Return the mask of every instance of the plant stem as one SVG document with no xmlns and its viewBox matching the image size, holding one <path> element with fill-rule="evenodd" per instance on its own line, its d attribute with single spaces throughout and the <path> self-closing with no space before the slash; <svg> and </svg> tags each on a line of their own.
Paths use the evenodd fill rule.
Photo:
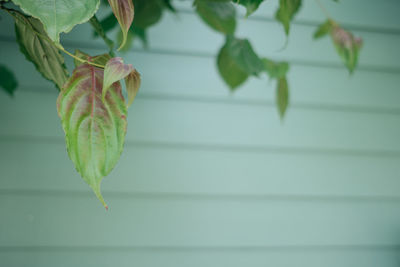
<svg viewBox="0 0 400 267">
<path fill-rule="evenodd" d="M 320 0 L 315 0 L 315 1 L 321 10 L 328 19 L 333 21 L 333 20 L 330 15 L 326 8 L 324 6 L 321 2 Z"/>
<path fill-rule="evenodd" d="M 78 57 L 66 50 L 60 45 L 56 45 L 57 48 L 68 55 L 77 60 L 83 63 L 86 63 L 93 66 L 101 68 L 105 68 L 105 66 L 104 65 L 100 65 L 83 59 Z"/>
</svg>

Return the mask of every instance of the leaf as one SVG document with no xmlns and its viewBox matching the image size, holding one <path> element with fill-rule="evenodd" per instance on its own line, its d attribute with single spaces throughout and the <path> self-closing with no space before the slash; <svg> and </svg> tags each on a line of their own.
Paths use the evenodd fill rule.
<svg viewBox="0 0 400 267">
<path fill-rule="evenodd" d="M 245 39 L 239 39 L 231 36 L 227 36 L 226 45 L 230 58 L 232 58 L 240 69 L 250 75 L 256 76 L 264 70 L 264 66 L 261 60 L 254 51 L 249 41 Z"/>
<path fill-rule="evenodd" d="M 317 29 L 313 36 L 314 39 L 318 39 L 325 36 L 326 35 L 330 33 L 335 24 L 333 21 L 329 20 L 327 20 L 327 21 L 320 25 Z"/>
<path fill-rule="evenodd" d="M 139 72 L 135 71 L 137 70 L 135 68 L 125 79 L 126 86 L 128 97 L 128 107 L 132 104 L 136 96 L 138 91 L 141 84 L 141 78 Z"/>
<path fill-rule="evenodd" d="M 284 116 L 288 106 L 289 100 L 289 91 L 287 82 L 286 77 L 282 77 L 278 79 L 277 86 L 277 91 L 276 96 L 277 94 L 276 100 L 279 113 L 279 114 L 282 120 Z"/>
<path fill-rule="evenodd" d="M 171 4 L 171 0 L 163 0 L 164 4 L 167 9 L 173 13 L 177 13 L 177 11 L 173 5 Z"/>
<path fill-rule="evenodd" d="M 106 36 L 106 34 L 101 23 L 96 16 L 95 14 L 89 21 L 93 28 L 94 28 L 96 35 L 100 36 L 104 41 L 111 51 L 112 51 L 114 46 L 114 42 Z"/>
<path fill-rule="evenodd" d="M 133 0 L 108 0 L 114 14 L 118 21 L 119 25 L 120 25 L 123 36 L 122 42 L 119 48 L 117 49 L 120 50 L 125 44 L 127 39 L 127 35 L 130 27 L 132 23 L 134 16 L 134 7 L 132 1 Z"/>
<path fill-rule="evenodd" d="M 219 52 L 217 59 L 217 66 L 220 74 L 224 80 L 229 86 L 232 91 L 240 85 L 246 81 L 249 75 L 240 68 L 234 59 L 230 56 L 227 45 L 224 45 Z"/>
<path fill-rule="evenodd" d="M 284 29 L 287 36 L 289 33 L 290 27 L 290 23 L 294 16 L 299 10 L 301 5 L 301 0 L 280 0 L 280 3 L 279 8 L 276 13 L 275 16 L 278 21 L 281 22 L 284 27 Z"/>
<path fill-rule="evenodd" d="M 135 9 L 135 14 L 136 14 L 134 19 L 133 24 L 137 27 L 144 29 L 156 23 L 161 19 L 163 7 L 164 7 L 163 3 L 158 0 L 133 0 L 133 2 Z"/>
<path fill-rule="evenodd" d="M 105 66 L 107 62 L 111 59 L 111 56 L 109 54 L 105 54 L 94 56 L 92 57 L 85 53 L 77 49 L 75 51 L 75 56 L 76 56 L 86 61 L 89 61 L 96 64 Z M 74 63 L 75 67 L 77 67 L 85 63 L 76 59 L 74 59 Z"/>
<path fill-rule="evenodd" d="M 75 25 L 83 23 L 89 20 L 96 12 L 99 6 L 100 2 L 99 0 L 41 0 L 12 0 L 15 4 L 19 5 L 24 12 L 40 20 L 44 26 L 44 28 L 50 38 L 57 43 L 59 43 L 59 36 L 61 32 L 69 32 Z"/>
<path fill-rule="evenodd" d="M 285 77 L 289 69 L 289 64 L 286 62 L 275 62 L 266 58 L 264 58 L 262 59 L 264 66 L 264 70 L 266 71 L 270 78 L 280 78 Z"/>
<path fill-rule="evenodd" d="M 100 185 L 103 177 L 109 174 L 116 164 L 121 154 L 126 133 L 127 125 L 126 117 L 127 111 L 121 91 L 120 83 L 114 83 L 108 91 L 104 101 L 102 102 L 103 70 L 92 66 L 88 64 L 83 64 L 74 70 L 72 75 L 66 83 L 57 100 L 57 106 L 58 112 L 65 134 L 66 145 L 69 156 L 73 162 L 77 170 L 93 190 L 97 197 L 106 208 L 107 207 L 101 194 Z"/>
<path fill-rule="evenodd" d="M 68 78 L 68 72 L 65 66 L 63 57 L 53 43 L 47 36 L 40 21 L 31 17 L 27 17 L 20 13 L 10 11 L 15 20 L 15 28 L 17 40 L 21 51 L 25 56 L 27 60 L 31 61 L 35 66 L 37 70 L 41 73 L 43 77 L 55 83 L 58 88 L 61 89 L 63 85 Z"/>
<path fill-rule="evenodd" d="M 18 86 L 18 83 L 13 73 L 6 67 L 4 65 L 0 65 L 0 87 L 2 87 L 6 92 L 12 96 L 13 96 L 14 92 Z"/>
<path fill-rule="evenodd" d="M 362 46 L 362 38 L 354 37 L 352 33 L 349 32 L 338 26 L 335 26 L 331 31 L 331 37 L 337 52 L 348 69 L 351 74 L 357 65 L 359 52 Z"/>
<path fill-rule="evenodd" d="M 106 33 L 111 30 L 116 26 L 117 26 L 118 22 L 116 18 L 113 13 L 112 13 L 100 21 L 101 28 L 103 29 L 104 33 Z M 94 31 L 94 36 L 98 36 L 100 34 L 96 31 Z"/>
<path fill-rule="evenodd" d="M 235 32 L 236 24 L 236 11 L 233 5 L 229 2 L 225 2 L 201 1 L 196 1 L 195 3 L 197 12 L 204 22 L 208 24 L 212 28 L 223 33 L 228 34 L 232 34 Z"/>
<path fill-rule="evenodd" d="M 259 6 L 264 0 L 234 0 L 232 1 L 243 6 L 246 8 L 246 17 L 250 16 L 253 13 L 257 10 Z"/>
</svg>

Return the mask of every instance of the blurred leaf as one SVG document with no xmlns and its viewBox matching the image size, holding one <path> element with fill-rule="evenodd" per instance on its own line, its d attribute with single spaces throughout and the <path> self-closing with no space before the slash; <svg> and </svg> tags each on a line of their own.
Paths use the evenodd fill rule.
<svg viewBox="0 0 400 267">
<path fill-rule="evenodd" d="M 158 22 L 161 18 L 164 5 L 164 3 L 159 0 L 133 0 L 133 2 L 135 9 L 135 16 L 133 22 L 135 26 L 144 29 Z"/>
<path fill-rule="evenodd" d="M 8 93 L 12 96 L 13 96 L 15 90 L 17 89 L 18 83 L 14 75 L 8 68 L 3 65 L 0 65 L 0 87 L 1 87 Z"/>
<path fill-rule="evenodd" d="M 103 205 L 107 208 L 101 193 L 100 186 L 103 177 L 109 174 L 116 164 L 122 152 L 127 126 L 127 111 L 124 98 L 121 92 L 121 86 L 119 82 L 113 83 L 108 91 L 104 101 L 101 100 L 102 96 L 103 78 L 103 69 L 97 68 L 87 64 L 83 64 L 74 70 L 72 75 L 67 82 L 61 91 L 57 100 L 57 109 L 65 134 L 66 145 L 69 156 L 83 179 L 87 182 Z"/>
<path fill-rule="evenodd" d="M 262 61 L 256 54 L 251 46 L 250 42 L 246 39 L 240 39 L 230 36 L 228 36 L 226 40 L 226 46 L 228 50 L 229 56 L 234 60 L 241 70 L 250 75 L 256 76 L 265 69 Z"/>
<path fill-rule="evenodd" d="M 275 16 L 278 21 L 281 22 L 284 27 L 284 29 L 287 36 L 289 33 L 291 20 L 294 18 L 295 14 L 299 11 L 301 4 L 301 0 L 280 0 L 279 4 L 280 2 L 279 8 L 276 13 Z"/>
<path fill-rule="evenodd" d="M 40 20 L 43 24 L 44 28 L 51 40 L 59 44 L 59 36 L 61 32 L 69 32 L 75 25 L 83 23 L 89 20 L 96 12 L 99 6 L 100 2 L 99 0 L 85 0 L 84 2 L 81 0 L 56 0 L 42 0 L 38 1 L 32 0 L 12 0 L 15 4 L 21 7 L 24 12 Z"/>
<path fill-rule="evenodd" d="M 335 24 L 334 23 L 334 22 L 328 19 L 328 20 L 320 25 L 315 32 L 313 36 L 315 40 L 325 36 L 326 35 L 330 33 Z"/>
<path fill-rule="evenodd" d="M 217 59 L 217 66 L 220 74 L 224 80 L 229 86 L 232 91 L 240 85 L 246 81 L 249 75 L 240 68 L 234 59 L 230 56 L 229 51 L 227 45 L 224 45 L 219 52 Z"/>
<path fill-rule="evenodd" d="M 282 77 L 280 78 L 279 78 L 277 83 L 276 102 L 278 109 L 279 114 L 281 118 L 282 119 L 283 119 L 289 103 L 289 91 L 287 82 L 286 77 Z"/>
<path fill-rule="evenodd" d="M 332 39 L 337 52 L 348 69 L 351 74 L 357 65 L 359 52 L 362 46 L 362 39 L 354 36 L 349 32 L 338 26 L 337 26 L 332 29 L 331 34 Z"/>
<path fill-rule="evenodd" d="M 109 15 L 102 20 L 101 19 L 100 24 L 104 32 L 106 33 L 111 30 L 117 26 L 118 22 L 113 13 L 110 13 Z M 95 31 L 94 34 L 96 36 L 100 35 Z"/>
<path fill-rule="evenodd" d="M 25 56 L 27 60 L 31 61 L 35 66 L 37 70 L 41 73 L 43 77 L 55 83 L 58 88 L 61 89 L 63 85 L 68 78 L 68 72 L 64 63 L 64 57 L 60 54 L 58 49 L 48 37 L 40 21 L 32 17 L 28 17 L 18 12 L 11 12 L 11 13 L 15 20 L 15 28 L 17 40 L 21 51 Z"/>
<path fill-rule="evenodd" d="M 216 30 L 226 34 L 233 34 L 235 30 L 236 24 L 236 12 L 234 6 L 229 2 L 222 3 L 224 2 L 202 1 L 196 1 L 195 3 L 197 12 L 202 19 L 206 23 L 211 27 Z"/>
<path fill-rule="evenodd" d="M 286 62 L 277 62 L 264 58 L 262 59 L 264 65 L 264 69 L 268 74 L 270 78 L 280 78 L 285 77 L 289 69 L 289 64 Z"/>
<path fill-rule="evenodd" d="M 173 5 L 171 4 L 171 0 L 163 0 L 164 2 L 165 7 L 170 11 L 173 13 L 177 13 L 177 11 Z"/>
<path fill-rule="evenodd" d="M 249 16 L 257 10 L 259 6 L 264 0 L 233 0 L 234 3 L 239 4 L 245 7 L 246 9 L 246 16 Z"/>
<path fill-rule="evenodd" d="M 90 20 L 90 24 L 91 24 L 95 31 L 96 35 L 100 36 L 104 41 L 111 51 L 112 51 L 114 46 L 114 42 L 106 36 L 105 31 L 101 23 L 96 16 L 95 14 Z"/>
<path fill-rule="evenodd" d="M 124 46 L 126 41 L 128 32 L 131 26 L 134 16 L 134 7 L 132 1 L 133 0 L 108 0 L 114 14 L 117 19 L 122 31 L 123 38 L 119 48 L 117 49 L 119 50 Z"/>
</svg>

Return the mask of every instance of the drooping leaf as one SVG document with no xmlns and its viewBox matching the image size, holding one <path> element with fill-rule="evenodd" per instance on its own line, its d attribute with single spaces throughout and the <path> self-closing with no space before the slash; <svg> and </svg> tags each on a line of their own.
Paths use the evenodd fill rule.
<svg viewBox="0 0 400 267">
<path fill-rule="evenodd" d="M 362 38 L 354 37 L 352 33 L 349 32 L 338 26 L 335 26 L 331 31 L 331 37 L 337 52 L 348 69 L 351 74 L 357 65 L 359 52 L 362 46 Z"/>
<path fill-rule="evenodd" d="M 259 6 L 264 0 L 233 0 L 233 2 L 241 5 L 245 7 L 246 9 L 246 16 L 249 16 L 257 10 Z"/>
<path fill-rule="evenodd" d="M 107 36 L 100 21 L 98 19 L 96 15 L 95 15 L 89 20 L 96 34 L 97 35 L 101 37 L 109 48 L 110 50 L 111 51 L 112 51 L 114 46 L 114 42 L 110 39 Z"/>
<path fill-rule="evenodd" d="M 236 24 L 236 11 L 232 3 L 228 2 L 199 1 L 195 2 L 197 12 L 204 22 L 208 24 L 212 28 L 223 33 L 228 34 L 232 34 L 235 32 Z"/>
<path fill-rule="evenodd" d="M 121 92 L 121 85 L 117 82 L 112 84 L 107 93 L 104 101 L 102 101 L 103 73 L 103 69 L 97 68 L 87 64 L 83 64 L 74 70 L 72 75 L 66 83 L 57 100 L 57 108 L 65 134 L 66 145 L 69 156 L 83 179 L 87 182 L 103 205 L 107 208 L 101 193 L 100 187 L 101 181 L 113 168 L 117 162 L 121 154 L 125 137 L 127 125 L 126 117 L 127 111 L 123 96 Z"/>
<path fill-rule="evenodd" d="M 135 70 L 137 69 L 134 69 L 125 79 L 126 86 L 128 97 L 128 102 L 127 106 L 129 107 L 133 102 L 136 96 L 141 84 L 141 80 L 140 73 Z"/>
<path fill-rule="evenodd" d="M 0 87 L 4 89 L 6 92 L 12 96 L 13 96 L 14 92 L 18 86 L 18 83 L 14 75 L 6 66 L 2 65 L 0 65 Z"/>
<path fill-rule="evenodd" d="M 24 12 L 38 19 L 43 23 L 45 31 L 47 32 L 49 37 L 55 42 L 59 43 L 59 36 L 61 32 L 69 32 L 75 25 L 83 23 L 89 20 L 96 12 L 99 6 L 100 2 L 99 0 L 84 0 L 86 1 L 73 0 L 12 0 L 15 4 L 19 5 Z"/>
<path fill-rule="evenodd" d="M 120 25 L 123 36 L 122 42 L 119 48 L 117 49 L 119 50 L 124 46 L 126 41 L 128 32 L 133 20 L 134 16 L 134 7 L 132 1 L 133 0 L 108 0 L 114 14 L 118 21 L 119 25 Z"/>
<path fill-rule="evenodd" d="M 111 59 L 111 56 L 108 54 L 104 54 L 91 57 L 91 56 L 83 52 L 78 49 L 76 49 L 75 52 L 75 56 L 76 56 L 86 61 L 100 65 L 105 66 L 107 62 Z M 75 58 L 74 61 L 75 67 L 77 67 L 87 62 L 84 62 L 80 61 Z"/>
<path fill-rule="evenodd" d="M 282 120 L 283 119 L 289 103 L 289 91 L 288 84 L 286 78 L 287 77 L 282 77 L 278 79 L 277 85 L 276 100 L 279 113 L 279 114 Z"/>
<path fill-rule="evenodd" d="M 254 51 L 250 43 L 247 39 L 240 39 L 230 36 L 228 36 L 226 40 L 226 45 L 229 55 L 241 70 L 250 75 L 256 76 L 265 69 L 262 61 Z"/>
<path fill-rule="evenodd" d="M 223 79 L 228 85 L 232 91 L 246 81 L 249 75 L 239 67 L 235 60 L 230 56 L 227 45 L 224 45 L 220 50 L 217 59 L 217 66 L 220 74 Z"/>
<path fill-rule="evenodd" d="M 286 62 L 277 62 L 264 58 L 262 59 L 263 62 L 265 71 L 266 71 L 270 78 L 280 78 L 285 77 L 289 69 L 289 64 Z"/>
<path fill-rule="evenodd" d="M 275 16 L 278 21 L 283 25 L 286 35 L 290 34 L 289 33 L 291 20 L 294 18 L 295 14 L 299 11 L 301 4 L 301 0 L 280 0 L 279 4 L 279 8 L 276 13 Z"/>
<path fill-rule="evenodd" d="M 107 91 L 113 83 L 118 81 L 124 78 L 130 74 L 134 69 L 132 65 L 130 64 L 125 64 L 123 63 L 123 59 L 120 57 L 116 57 L 111 59 L 110 59 L 105 66 L 104 71 L 104 79 L 102 93 L 103 98 L 104 98 L 107 92 Z"/>
<path fill-rule="evenodd" d="M 58 49 L 47 36 L 40 21 L 32 17 L 28 17 L 18 12 L 11 12 L 11 13 L 15 20 L 15 28 L 17 40 L 21 51 L 25 56 L 27 60 L 31 61 L 39 72 L 43 75 L 43 77 L 55 83 L 60 90 L 68 77 L 68 72 L 65 66 L 63 56 L 60 54 Z"/>
<path fill-rule="evenodd" d="M 318 39 L 327 35 L 328 34 L 330 34 L 332 29 L 335 25 L 336 24 L 332 21 L 328 19 L 328 20 L 320 25 L 319 26 L 313 35 L 314 39 Z"/>
<path fill-rule="evenodd" d="M 161 18 L 164 5 L 160 0 L 133 0 L 133 2 L 135 9 L 135 16 L 133 22 L 134 25 L 142 29 L 145 29 L 150 26 L 153 25 L 158 22 Z"/>
</svg>

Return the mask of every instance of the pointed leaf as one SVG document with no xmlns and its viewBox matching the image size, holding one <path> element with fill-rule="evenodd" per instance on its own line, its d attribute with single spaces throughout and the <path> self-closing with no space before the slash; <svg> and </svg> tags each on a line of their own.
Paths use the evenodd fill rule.
<svg viewBox="0 0 400 267">
<path fill-rule="evenodd" d="M 46 31 L 51 39 L 57 43 L 59 43 L 59 36 L 61 32 L 69 32 L 75 25 L 83 23 L 89 20 L 96 12 L 99 6 L 100 2 L 99 0 L 86 0 L 84 1 L 74 0 L 12 0 L 15 4 L 19 5 L 24 12 L 40 20 L 43 24 Z"/>
<path fill-rule="evenodd" d="M 133 0 L 108 0 L 114 14 L 117 19 L 122 31 L 123 35 L 122 43 L 118 49 L 119 50 L 124 46 L 126 41 L 128 32 L 133 20 L 134 16 L 134 7 L 132 1 Z"/>
<path fill-rule="evenodd" d="M 136 96 L 138 91 L 141 84 L 141 78 L 139 72 L 135 71 L 137 70 L 135 68 L 125 79 L 127 93 L 128 95 L 128 107 L 132 104 Z"/>
<path fill-rule="evenodd" d="M 232 34 L 235 32 L 236 22 L 236 11 L 232 3 L 228 2 L 199 1 L 195 2 L 197 12 L 204 22 L 208 24 L 212 28 L 223 33 L 228 34 Z"/>
<path fill-rule="evenodd" d="M 285 76 L 289 69 L 289 64 L 286 62 L 275 62 L 266 58 L 262 59 L 262 60 L 264 64 L 264 68 L 270 78 L 281 78 Z"/>
<path fill-rule="evenodd" d="M 295 14 L 299 11 L 301 4 L 301 0 L 280 0 L 280 4 L 276 14 L 275 15 L 276 19 L 280 22 L 281 22 L 284 27 L 284 29 L 287 36 L 289 33 L 291 20 L 294 18 Z"/>
<path fill-rule="evenodd" d="M 249 75 L 239 67 L 235 60 L 230 56 L 228 48 L 225 44 L 220 50 L 217 59 L 217 65 L 220 75 L 229 86 L 232 91 L 246 81 Z"/>
<path fill-rule="evenodd" d="M 277 96 L 276 100 L 279 113 L 279 114 L 282 120 L 283 119 L 289 103 L 289 90 L 287 82 L 286 77 L 283 77 L 278 79 L 277 88 L 277 93 L 276 91 Z"/>
<path fill-rule="evenodd" d="M 333 21 L 329 20 L 327 20 L 327 21 L 320 25 L 317 29 L 313 36 L 314 39 L 317 39 L 323 37 L 331 32 L 331 31 L 334 26 L 335 25 Z"/>
<path fill-rule="evenodd" d="M 240 69 L 250 75 L 256 76 L 264 70 L 264 66 L 261 60 L 254 51 L 249 41 L 245 39 L 240 39 L 228 36 L 226 41 L 226 45 L 230 58 L 232 58 Z"/>
<path fill-rule="evenodd" d="M 104 72 L 104 76 L 103 93 L 102 92 L 103 98 L 104 98 L 108 90 L 112 84 L 122 79 L 123 79 L 131 73 L 134 69 L 132 65 L 130 64 L 125 64 L 123 63 L 123 59 L 119 57 L 117 57 L 109 60 L 105 66 Z"/>
<path fill-rule="evenodd" d="M 247 18 L 249 16 L 257 10 L 259 6 L 264 0 L 234 0 L 232 1 L 243 6 L 246 8 L 246 14 Z"/>
<path fill-rule="evenodd" d="M 13 96 L 14 92 L 16 89 L 18 85 L 18 83 L 14 75 L 8 68 L 3 65 L 0 65 L 0 87 L 2 87 L 6 92 L 12 96 Z"/>
<path fill-rule="evenodd" d="M 29 17 L 17 12 L 11 12 L 15 20 L 15 28 L 17 40 L 21 51 L 25 56 L 27 60 L 31 61 L 39 72 L 43 75 L 43 77 L 55 83 L 60 90 L 68 77 L 68 72 L 64 63 L 64 59 L 50 39 L 48 39 L 47 35 L 43 28 L 43 27 L 39 20 Z"/>
<path fill-rule="evenodd" d="M 57 100 L 57 108 L 65 134 L 67 151 L 77 170 L 93 190 L 104 206 L 107 207 L 101 194 L 100 188 L 101 180 L 113 169 L 121 154 L 125 137 L 127 125 L 126 117 L 127 113 L 126 106 L 121 91 L 120 82 L 113 83 L 107 92 L 105 99 L 102 102 L 103 73 L 103 69 L 97 68 L 87 64 L 83 64 L 74 70 L 72 75 L 66 83 Z"/>
</svg>

